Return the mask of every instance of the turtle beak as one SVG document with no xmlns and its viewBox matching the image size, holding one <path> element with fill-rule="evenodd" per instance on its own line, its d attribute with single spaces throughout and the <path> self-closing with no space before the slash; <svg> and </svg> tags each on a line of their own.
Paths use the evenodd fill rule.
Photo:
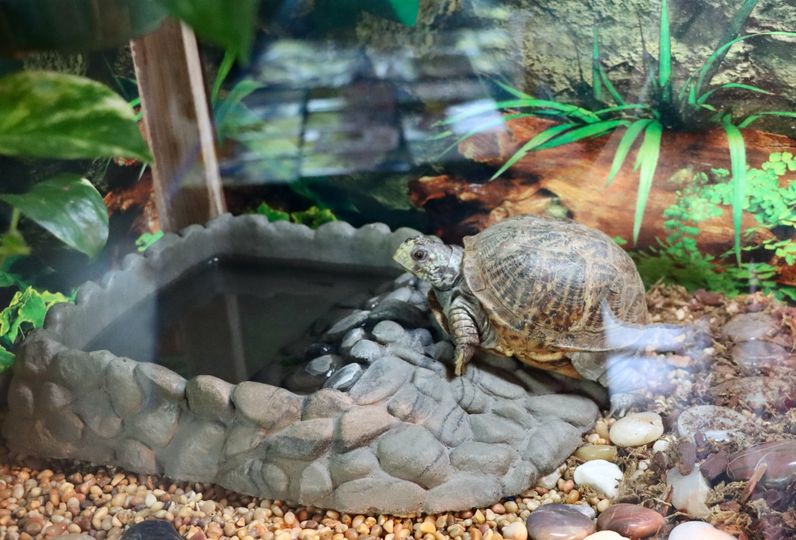
<svg viewBox="0 0 796 540">
<path fill-rule="evenodd" d="M 393 255 L 393 260 L 406 270 L 410 272 L 414 272 L 414 262 L 411 256 L 411 252 L 415 245 L 418 238 L 411 238 L 404 241 L 398 248 Z"/>
</svg>

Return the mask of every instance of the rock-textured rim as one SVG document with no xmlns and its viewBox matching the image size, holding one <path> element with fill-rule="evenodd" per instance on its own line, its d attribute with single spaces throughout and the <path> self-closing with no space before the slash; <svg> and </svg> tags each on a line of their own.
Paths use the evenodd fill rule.
<svg viewBox="0 0 796 540">
<path fill-rule="evenodd" d="M 76 304 L 57 304 L 48 312 L 44 329 L 66 347 L 82 349 L 105 328 L 99 323 L 109 324 L 134 305 L 174 282 L 191 269 L 211 258 L 237 256 L 363 267 L 388 275 L 397 275 L 400 271 L 392 261 L 392 254 L 402 241 L 419 233 L 414 229 L 402 228 L 392 232 L 387 225 L 379 223 L 368 224 L 358 229 L 343 221 L 329 222 L 316 230 L 285 221 L 270 222 L 261 215 L 234 216 L 225 213 L 204 225 L 192 225 L 176 234 L 168 233 L 143 254 L 129 254 L 122 261 L 121 269 L 109 272 L 98 282 L 88 281 L 77 290 Z M 124 303 L 117 301 L 123 292 Z"/>
<path fill-rule="evenodd" d="M 188 380 L 160 365 L 123 358 L 106 351 L 82 351 L 103 328 L 126 311 L 209 259 L 239 256 L 359 267 L 390 276 L 399 275 L 390 258 L 400 242 L 417 232 L 374 224 L 357 229 L 338 221 L 315 230 L 284 222 L 270 223 L 260 216 L 233 217 L 224 215 L 204 227 L 194 226 L 160 241 L 145 255 L 127 256 L 121 270 L 109 273 L 99 284 L 90 282 L 79 288 L 76 306 L 65 305 L 51 311 L 43 330 L 31 333 L 20 348 L 9 392 L 9 413 L 2 431 L 11 448 L 48 457 L 80 459 L 183 480 L 215 483 L 242 493 L 353 512 L 419 513 L 466 509 L 518 493 L 558 465 L 577 447 L 582 433 L 590 428 L 598 414 L 596 405 L 584 397 L 557 394 L 561 387 L 538 382 L 512 359 L 498 359 L 495 369 L 513 376 L 500 376 L 486 359 L 469 366 L 466 376 L 452 379 L 438 353 L 451 352 L 446 339 L 417 352 L 395 343 L 397 323 L 376 325 L 397 316 L 398 288 L 369 311 L 355 310 L 326 331 L 328 340 L 342 343 L 353 334 L 379 352 L 347 392 L 327 387 L 304 396 L 270 384 L 248 381 L 234 385 L 210 375 L 200 375 Z M 392 282 L 411 298 L 420 291 L 407 291 L 405 274 Z M 423 313 L 410 304 L 412 314 Z"/>
</svg>

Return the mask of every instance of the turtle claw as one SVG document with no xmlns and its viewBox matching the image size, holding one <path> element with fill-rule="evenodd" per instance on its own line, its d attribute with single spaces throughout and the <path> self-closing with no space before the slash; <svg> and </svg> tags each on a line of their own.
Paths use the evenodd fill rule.
<svg viewBox="0 0 796 540">
<path fill-rule="evenodd" d="M 615 417 L 620 418 L 625 416 L 632 405 L 634 405 L 636 401 L 636 397 L 630 393 L 623 393 L 619 392 L 610 394 L 610 404 L 609 417 Z"/>
</svg>

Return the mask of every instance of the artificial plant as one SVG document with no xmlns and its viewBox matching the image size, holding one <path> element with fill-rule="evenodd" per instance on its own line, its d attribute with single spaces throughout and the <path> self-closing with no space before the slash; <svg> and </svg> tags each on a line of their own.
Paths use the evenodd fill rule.
<svg viewBox="0 0 796 540">
<path fill-rule="evenodd" d="M 747 0 L 734 20 L 728 38 L 718 46 L 699 69 L 676 88 L 672 76 L 672 56 L 667 0 L 661 0 L 659 39 L 659 55 L 656 63 L 648 63 L 647 86 L 640 92 L 642 102 L 630 102 L 612 84 L 600 62 L 599 34 L 595 27 L 592 46 L 592 108 L 536 98 L 503 83 L 497 83 L 511 98 L 468 110 L 444 120 L 441 124 L 456 128 L 457 124 L 472 123 L 473 118 L 497 110 L 505 112 L 503 116 L 480 122 L 460 136 L 452 146 L 475 134 L 502 124 L 511 119 L 533 116 L 548 117 L 560 120 L 557 124 L 539 133 L 517 150 L 493 175 L 494 180 L 530 152 L 551 148 L 613 132 L 621 128 L 625 130 L 616 149 L 605 184 L 610 185 L 624 164 L 632 148 L 637 147 L 634 169 L 640 171 L 633 230 L 633 241 L 637 241 L 666 131 L 697 129 L 711 124 L 720 126 L 726 134 L 731 165 L 732 204 L 735 242 L 734 250 L 737 263 L 741 262 L 741 220 L 746 190 L 746 150 L 742 130 L 764 116 L 779 116 L 796 118 L 796 111 L 759 111 L 739 119 L 728 110 L 722 110 L 710 103 L 716 93 L 728 89 L 742 90 L 760 94 L 772 93 L 759 87 L 739 82 L 711 85 L 711 81 L 724 57 L 732 46 L 742 41 L 765 36 L 796 36 L 795 32 L 771 31 L 734 37 L 757 0 Z M 448 130 L 439 135 L 445 137 L 452 135 L 452 131 Z"/>
</svg>

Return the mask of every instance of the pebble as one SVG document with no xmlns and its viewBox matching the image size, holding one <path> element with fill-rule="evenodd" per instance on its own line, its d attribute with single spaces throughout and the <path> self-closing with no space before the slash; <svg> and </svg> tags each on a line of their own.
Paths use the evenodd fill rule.
<svg viewBox="0 0 796 540">
<path fill-rule="evenodd" d="M 552 489 L 556 488 L 558 480 L 561 478 L 561 472 L 559 467 L 552 472 L 547 475 L 541 477 L 537 480 L 536 485 L 542 487 L 546 489 Z"/>
<path fill-rule="evenodd" d="M 711 513 L 705 502 L 710 492 L 710 488 L 700 471 L 699 466 L 695 466 L 689 474 L 685 475 L 681 474 L 676 467 L 669 470 L 666 476 L 667 486 L 672 486 L 672 497 L 671 502 L 676 509 L 686 512 L 690 515 L 696 517 L 705 517 Z"/>
<path fill-rule="evenodd" d="M 526 522 L 527 530 L 531 540 L 580 540 L 595 531 L 595 525 L 592 520 L 585 516 L 581 512 L 566 505 L 556 504 L 548 504 L 540 507 L 531 513 Z"/>
<path fill-rule="evenodd" d="M 787 349 L 778 344 L 762 340 L 756 340 L 752 341 L 745 341 L 737 344 L 731 350 L 731 354 L 733 361 L 747 373 L 751 374 L 755 374 L 765 369 L 781 366 L 787 362 L 788 356 Z"/>
<path fill-rule="evenodd" d="M 503 527 L 501 531 L 504 538 L 510 540 L 527 540 L 528 536 L 528 530 L 525 524 L 521 521 L 515 521 Z"/>
<path fill-rule="evenodd" d="M 600 531 L 584 538 L 583 540 L 629 540 L 628 538 L 621 535 L 613 531 Z"/>
<path fill-rule="evenodd" d="M 636 538 L 645 538 L 655 534 L 666 524 L 663 516 L 657 512 L 648 508 L 634 504 L 620 503 L 610 507 L 601 514 L 597 521 L 597 528 L 601 530 L 610 530 L 625 536 Z"/>
<path fill-rule="evenodd" d="M 778 326 L 774 317 L 769 314 L 761 312 L 745 313 L 734 316 L 729 322 L 725 324 L 721 331 L 722 335 L 732 340 L 737 343 L 765 338 L 771 333 L 775 332 Z"/>
<path fill-rule="evenodd" d="M 669 535 L 668 540 L 736 540 L 734 536 L 719 530 L 706 522 L 692 521 L 679 524 L 673 528 Z"/>
<path fill-rule="evenodd" d="M 591 444 L 587 444 L 578 448 L 574 455 L 578 458 L 584 461 L 589 461 L 599 459 L 610 461 L 616 461 L 618 454 L 617 448 L 611 445 Z"/>
<path fill-rule="evenodd" d="M 693 439 L 695 433 L 700 432 L 709 440 L 718 442 L 743 441 L 745 431 L 749 430 L 749 422 L 745 416 L 729 408 L 715 405 L 696 405 L 683 410 L 677 420 L 677 430 L 680 436 Z"/>
<path fill-rule="evenodd" d="M 575 469 L 574 476 L 574 480 L 576 484 L 589 486 L 601 492 L 609 497 L 615 497 L 618 493 L 618 486 L 624 477 L 622 472 L 617 465 L 605 460 L 598 459 L 586 462 L 580 465 Z"/>
<path fill-rule="evenodd" d="M 327 379 L 323 385 L 324 388 L 330 388 L 342 391 L 348 391 L 357 382 L 364 372 L 364 371 L 360 365 L 356 363 L 350 363 L 336 371 Z"/>
<path fill-rule="evenodd" d="M 651 412 L 643 412 L 639 413 L 632 413 L 616 421 L 610 429 L 609 433 L 610 441 L 621 447 L 633 447 L 645 445 L 656 440 L 662 436 L 663 432 L 663 425 L 661 417 L 657 413 Z"/>
<path fill-rule="evenodd" d="M 304 366 L 305 372 L 311 375 L 320 376 L 324 376 L 337 367 L 342 364 L 342 358 L 336 355 L 330 354 L 326 354 L 313 359 Z"/>
<path fill-rule="evenodd" d="M 653 444 L 652 448 L 653 452 L 666 452 L 670 448 L 671 444 L 670 440 L 664 439 L 659 439 Z"/>
<path fill-rule="evenodd" d="M 786 486 L 796 480 L 796 440 L 786 440 L 766 443 L 750 447 L 730 456 L 727 466 L 727 472 L 730 478 L 748 480 L 752 475 L 756 466 L 760 463 L 764 463 L 767 467 L 766 472 L 760 481 L 766 486 L 774 488 Z"/>
</svg>

